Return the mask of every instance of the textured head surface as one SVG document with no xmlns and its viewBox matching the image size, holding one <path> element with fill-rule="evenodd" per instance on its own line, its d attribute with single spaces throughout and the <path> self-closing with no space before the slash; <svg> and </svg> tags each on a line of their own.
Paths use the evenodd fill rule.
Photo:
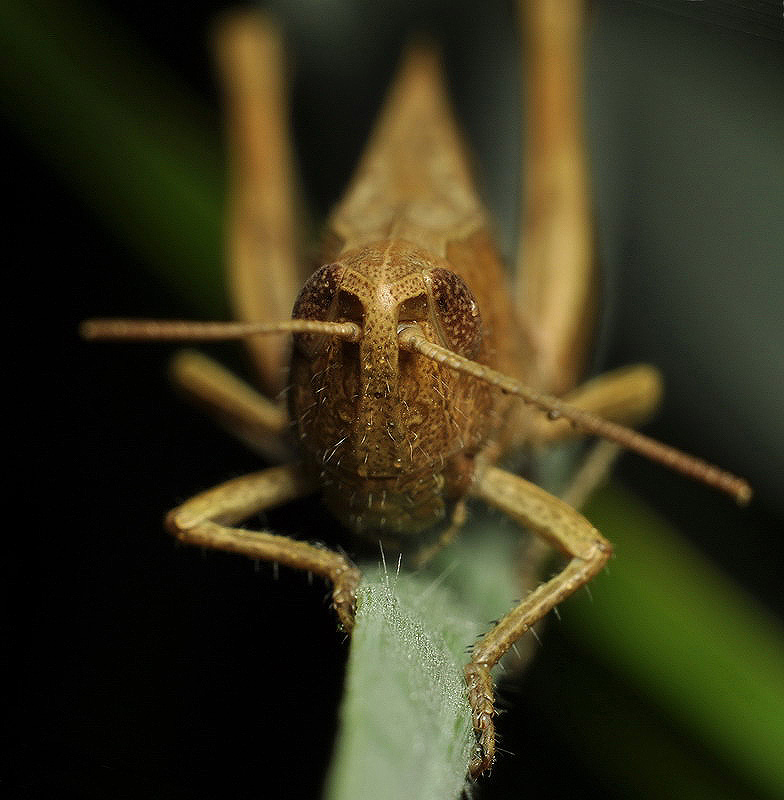
<svg viewBox="0 0 784 800">
<path fill-rule="evenodd" d="M 377 243 L 343 254 L 338 261 L 318 269 L 302 289 L 293 311 L 295 317 L 358 323 L 363 331 L 358 344 L 318 335 L 296 336 L 292 372 L 291 409 L 307 460 L 320 473 L 329 507 L 355 532 L 415 533 L 431 526 L 444 518 L 449 502 L 464 491 L 471 471 L 470 461 L 482 445 L 491 417 L 493 390 L 486 385 L 398 347 L 398 326 L 417 321 L 430 340 L 472 358 L 483 355 L 482 314 L 471 292 L 447 262 L 403 241 Z"/>
</svg>

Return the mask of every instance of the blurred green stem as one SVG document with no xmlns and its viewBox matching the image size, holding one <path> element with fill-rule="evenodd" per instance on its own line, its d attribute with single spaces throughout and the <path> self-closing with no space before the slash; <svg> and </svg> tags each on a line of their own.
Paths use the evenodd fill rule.
<svg viewBox="0 0 784 800">
<path fill-rule="evenodd" d="M 225 312 L 221 272 L 222 176 L 218 142 L 208 113 L 145 54 L 136 51 L 111 22 L 83 3 L 60 4 L 27 0 L 5 0 L 0 6 L 0 93 L 4 116 L 111 230 L 141 256 L 142 264 L 150 264 L 194 306 L 213 316 Z"/>
<path fill-rule="evenodd" d="M 633 495 L 616 487 L 603 490 L 588 505 L 584 513 L 613 541 L 616 557 L 610 567 L 610 578 L 598 579 L 592 587 L 592 602 L 573 602 L 568 619 L 570 630 L 599 657 L 636 684 L 696 738 L 722 756 L 766 796 L 779 797 L 784 793 L 784 760 L 781 756 L 781 744 L 784 740 L 784 634 L 779 623 Z"/>
</svg>

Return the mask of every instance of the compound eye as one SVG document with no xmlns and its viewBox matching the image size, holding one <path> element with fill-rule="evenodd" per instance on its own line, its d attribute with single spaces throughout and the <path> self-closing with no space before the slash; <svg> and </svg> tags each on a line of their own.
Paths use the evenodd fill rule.
<svg viewBox="0 0 784 800">
<path fill-rule="evenodd" d="M 453 351 L 468 358 L 477 357 L 481 344 L 482 336 L 482 324 L 478 305 L 470 290 L 459 276 L 447 269 L 435 268 L 425 274 L 425 280 L 428 286 L 432 300 L 432 308 L 445 340 Z"/>
<path fill-rule="evenodd" d="M 296 319 L 306 319 L 326 321 L 334 321 L 336 300 L 344 269 L 340 264 L 330 264 L 321 267 L 306 281 L 295 301 L 291 316 Z M 322 334 L 295 334 L 293 338 L 295 347 L 307 358 L 312 359 L 326 347 L 330 337 Z"/>
</svg>

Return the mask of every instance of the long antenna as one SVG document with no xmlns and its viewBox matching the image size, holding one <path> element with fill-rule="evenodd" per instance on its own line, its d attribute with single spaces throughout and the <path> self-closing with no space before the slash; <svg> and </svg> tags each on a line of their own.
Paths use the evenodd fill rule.
<svg viewBox="0 0 784 800">
<path fill-rule="evenodd" d="M 417 352 L 434 361 L 497 386 L 504 392 L 520 396 L 525 401 L 548 413 L 552 419 L 563 417 L 587 433 L 598 435 L 660 463 L 672 469 L 731 495 L 741 504 L 747 504 L 752 496 L 752 490 L 748 482 L 707 462 L 664 444 L 631 429 L 565 403 L 553 396 L 537 392 L 524 384 L 486 366 L 463 357 L 426 339 L 418 325 L 410 325 L 399 331 L 398 337 L 401 347 Z"/>
<path fill-rule="evenodd" d="M 209 322 L 111 319 L 91 319 L 83 322 L 80 327 L 80 334 L 87 340 L 155 340 L 196 341 L 240 339 L 255 335 L 282 333 L 299 333 L 322 334 L 340 337 L 355 342 L 361 338 L 361 329 L 357 324 L 349 322 L 328 322 L 316 320 L 292 319 L 274 323 L 236 322 Z"/>
</svg>

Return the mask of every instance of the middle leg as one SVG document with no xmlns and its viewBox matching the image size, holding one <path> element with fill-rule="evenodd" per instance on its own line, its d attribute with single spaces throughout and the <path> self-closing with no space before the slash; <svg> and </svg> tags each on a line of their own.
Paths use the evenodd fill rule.
<svg viewBox="0 0 784 800">
<path fill-rule="evenodd" d="M 651 418 L 660 404 L 662 395 L 662 379 L 658 369 L 646 363 L 622 367 L 599 375 L 581 384 L 561 398 L 565 403 L 617 423 L 632 427 L 643 424 Z M 541 444 L 566 440 L 585 435 L 566 419 L 552 420 L 542 413 L 533 420 L 533 428 L 528 434 L 533 441 Z"/>
<path fill-rule="evenodd" d="M 170 375 L 173 382 L 196 404 L 212 415 L 232 433 L 253 449 L 274 462 L 290 460 L 292 456 L 292 449 L 285 438 L 289 428 L 289 417 L 284 407 L 269 400 L 216 361 L 197 351 L 183 350 L 174 355 L 170 363 Z"/>
</svg>

